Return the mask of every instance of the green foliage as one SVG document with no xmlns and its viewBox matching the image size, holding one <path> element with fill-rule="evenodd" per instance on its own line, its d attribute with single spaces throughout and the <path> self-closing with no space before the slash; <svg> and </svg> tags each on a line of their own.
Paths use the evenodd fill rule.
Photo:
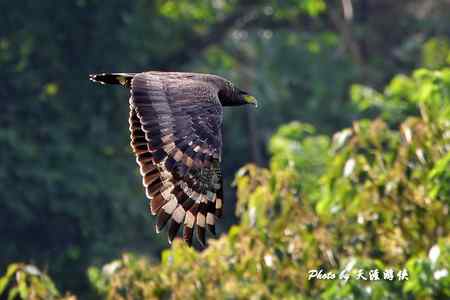
<svg viewBox="0 0 450 300">
<path fill-rule="evenodd" d="M 426 41 L 423 47 L 422 52 L 422 62 L 423 66 L 432 69 L 438 69 L 450 65 L 450 44 L 448 39 L 444 37 L 433 37 Z"/>
<path fill-rule="evenodd" d="M 237 1 L 187 1 L 189 0 L 175 1 L 171 0 L 169 1 L 158 1 L 158 7 L 162 16 L 179 21 L 180 19 L 186 21 L 194 21 L 199 23 L 212 23 L 219 17 L 223 17 L 223 15 L 231 11 L 236 4 Z"/>
<path fill-rule="evenodd" d="M 247 165 L 237 173 L 235 181 L 239 202 L 236 210 L 241 222 L 218 240 L 211 240 L 207 249 L 199 254 L 177 239 L 171 249 L 163 252 L 161 264 L 149 263 L 146 259 L 127 254 L 102 269 L 91 269 L 91 280 L 100 292 L 109 299 L 143 298 L 148 299 L 168 298 L 282 299 L 442 299 L 450 297 L 450 283 L 448 274 L 450 266 L 449 169 L 449 136 L 448 99 L 450 84 L 447 80 L 448 69 L 439 71 L 418 70 L 410 77 L 400 77 L 409 89 L 396 96 L 398 76 L 389 84 L 385 94 L 377 93 L 377 104 L 382 117 L 392 110 L 391 101 L 402 101 L 418 110 L 418 115 L 407 117 L 398 127 L 392 128 L 382 119 L 357 121 L 349 128 L 335 134 L 332 143 L 325 136 L 317 135 L 311 125 L 294 122 L 281 127 L 271 140 L 269 147 L 272 156 L 269 169 Z M 338 274 L 347 269 L 352 277 L 348 280 L 308 280 L 308 270 L 319 269 Z M 366 271 L 378 269 L 380 279 L 363 281 L 354 279 L 359 269 Z M 393 280 L 384 279 L 383 274 L 393 269 Z M 398 280 L 405 269 L 408 279 Z"/>
<path fill-rule="evenodd" d="M 62 296 L 55 286 L 51 279 L 47 275 L 43 273 L 33 265 L 15 264 L 10 264 L 7 269 L 6 273 L 0 278 L 0 295 L 4 296 L 4 299 L 13 300 L 50 300 L 54 299 L 69 300 L 75 300 L 75 297 L 68 295 Z"/>
<path fill-rule="evenodd" d="M 433 246 L 430 250 L 427 257 L 420 255 L 409 260 L 407 265 L 413 274 L 419 274 L 411 280 L 404 285 L 404 291 L 412 293 L 423 298 L 447 298 L 450 294 L 450 277 L 448 274 L 448 269 L 450 258 L 449 240 L 447 239 Z"/>
<path fill-rule="evenodd" d="M 326 163 L 329 159 L 329 153 L 330 141 L 327 135 L 315 135 L 316 130 L 313 126 L 297 122 L 292 122 L 286 125 L 281 126 L 271 139 L 269 145 L 269 150 L 271 154 L 271 169 L 274 172 L 291 169 L 297 172 L 299 177 L 296 188 L 309 197 L 309 201 L 314 201 L 320 197 L 320 188 L 319 177 L 323 174 Z"/>
<path fill-rule="evenodd" d="M 281 1 L 277 0 L 269 1 L 269 6 L 274 12 L 276 18 L 295 18 L 300 14 L 305 13 L 312 16 L 316 16 L 325 11 L 326 5 L 325 1 L 321 0 L 287 0 Z"/>
<path fill-rule="evenodd" d="M 417 115 L 420 109 L 424 119 L 435 118 L 439 118 L 438 123 L 444 122 L 450 118 L 450 110 L 447 104 L 450 102 L 449 90 L 450 76 L 450 69 L 445 69 L 438 71 L 434 71 L 423 69 L 419 69 L 410 77 L 403 75 L 398 75 L 394 77 L 384 90 L 382 94 L 368 87 L 359 85 L 353 85 L 351 89 L 351 96 L 353 103 L 357 106 L 360 111 L 374 110 L 381 113 L 381 117 L 386 121 L 392 124 L 397 124 L 410 115 Z"/>
</svg>

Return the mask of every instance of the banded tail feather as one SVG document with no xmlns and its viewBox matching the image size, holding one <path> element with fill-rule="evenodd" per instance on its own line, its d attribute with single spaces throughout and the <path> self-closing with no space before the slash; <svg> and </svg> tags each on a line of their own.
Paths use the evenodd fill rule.
<svg viewBox="0 0 450 300">
<path fill-rule="evenodd" d="M 102 73 L 100 74 L 91 74 L 90 73 L 89 78 L 91 81 L 103 84 L 112 84 L 121 85 L 127 88 L 131 88 L 131 81 L 136 74 L 137 73 Z"/>
</svg>

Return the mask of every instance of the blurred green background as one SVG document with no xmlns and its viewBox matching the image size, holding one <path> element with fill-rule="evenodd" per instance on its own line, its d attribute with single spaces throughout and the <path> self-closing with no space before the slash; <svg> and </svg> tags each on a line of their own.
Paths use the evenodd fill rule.
<svg viewBox="0 0 450 300">
<path fill-rule="evenodd" d="M 232 299 L 450 299 L 450 229 L 450 1 L 440 0 L 298 0 L 224 1 L 121 0 L 25 1 L 0 1 L 0 146 L 0 299 L 13 299 L 155 299 L 159 298 Z M 122 88 L 97 86 L 88 81 L 88 74 L 104 72 L 138 72 L 148 70 L 181 71 L 212 73 L 224 76 L 255 95 L 261 105 L 257 108 L 236 108 L 225 111 L 224 130 L 225 216 L 220 222 L 220 237 L 201 253 L 176 242 L 169 250 L 165 236 L 155 234 L 133 155 L 129 146 L 128 117 L 128 92 Z M 408 269 L 408 281 L 307 280 L 308 269 L 338 272 L 350 267 L 354 269 Z"/>
</svg>

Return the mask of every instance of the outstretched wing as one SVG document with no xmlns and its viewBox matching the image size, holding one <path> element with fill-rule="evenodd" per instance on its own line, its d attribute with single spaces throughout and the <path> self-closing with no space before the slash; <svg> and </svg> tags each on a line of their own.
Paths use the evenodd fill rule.
<svg viewBox="0 0 450 300">
<path fill-rule="evenodd" d="M 198 240 L 205 245 L 205 227 L 214 235 L 216 218 L 221 216 L 223 207 L 222 178 L 220 168 L 222 141 L 221 133 L 222 121 L 222 107 L 217 96 L 217 90 L 205 82 L 185 78 L 167 77 L 146 73 L 135 75 L 131 83 L 130 116 L 131 145 L 136 155 L 147 196 L 150 200 L 150 207 L 152 214 L 157 215 L 156 231 L 160 231 L 170 219 L 168 234 L 170 242 L 174 239 L 181 225 L 184 225 L 183 238 L 191 246 L 195 226 Z"/>
</svg>

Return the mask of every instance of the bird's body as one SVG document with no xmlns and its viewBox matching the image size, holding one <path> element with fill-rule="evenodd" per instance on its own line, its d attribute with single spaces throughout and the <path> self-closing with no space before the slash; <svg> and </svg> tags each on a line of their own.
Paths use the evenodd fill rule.
<svg viewBox="0 0 450 300">
<path fill-rule="evenodd" d="M 194 228 L 196 228 L 197 237 L 201 244 L 205 245 L 205 228 L 215 235 L 215 220 L 223 214 L 223 185 L 220 167 L 222 143 L 222 121 L 223 113 L 222 106 L 231 106 L 251 103 L 256 104 L 255 98 L 234 87 L 232 83 L 216 75 L 193 73 L 167 72 L 151 72 L 138 73 L 116 73 L 91 75 L 90 79 L 96 82 L 121 85 L 130 89 L 130 112 L 129 119 L 132 148 L 139 166 L 147 196 L 150 200 L 150 211 L 157 216 L 156 231 L 160 231 L 170 219 L 168 233 L 170 243 L 176 235 L 181 225 L 183 225 L 183 239 L 191 245 Z"/>
</svg>

